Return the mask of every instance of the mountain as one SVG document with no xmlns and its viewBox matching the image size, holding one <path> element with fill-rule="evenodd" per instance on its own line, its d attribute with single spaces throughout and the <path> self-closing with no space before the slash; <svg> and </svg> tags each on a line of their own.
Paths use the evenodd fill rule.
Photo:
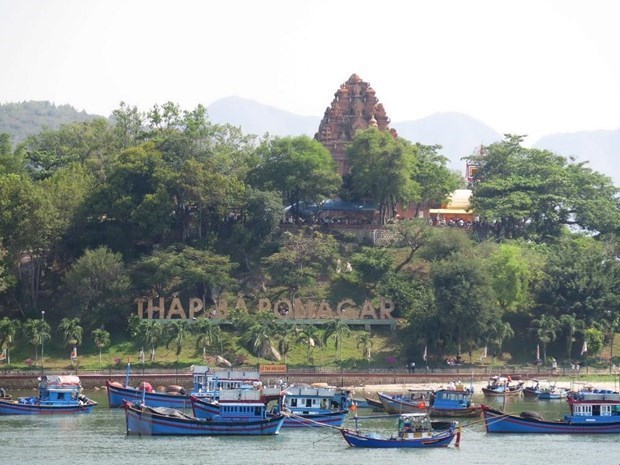
<svg viewBox="0 0 620 465">
<path fill-rule="evenodd" d="M 217 100 L 207 107 L 208 116 L 210 121 L 217 124 L 229 123 L 234 126 L 240 126 L 245 134 L 255 134 L 261 136 L 268 132 L 271 136 L 288 136 L 307 135 L 311 137 L 317 132 L 320 121 L 319 117 L 297 115 L 274 107 L 262 104 L 253 100 L 237 97 L 228 97 Z"/>
<path fill-rule="evenodd" d="M 0 133 L 9 133 L 12 137 L 12 143 L 15 145 L 24 141 L 27 137 L 38 133 L 45 129 L 56 129 L 65 124 L 88 121 L 97 117 L 97 116 L 78 111 L 70 105 L 62 105 L 58 106 L 46 101 L 26 101 L 28 102 L 0 104 Z"/>
<path fill-rule="evenodd" d="M 487 125 L 467 115 L 459 113 L 439 113 L 417 120 L 390 124 L 398 131 L 400 137 L 427 145 L 442 145 L 441 153 L 447 157 L 451 168 L 464 173 L 464 162 L 461 157 L 469 155 L 481 144 L 488 144 L 501 140 L 501 136 Z M 218 124 L 228 123 L 242 128 L 243 132 L 261 135 L 268 132 L 272 135 L 281 136 L 307 135 L 311 137 L 317 132 L 321 118 L 317 117 L 301 116 L 251 100 L 238 97 L 228 97 L 216 101 L 207 107 L 209 120 Z"/>
<path fill-rule="evenodd" d="M 465 164 L 461 158 L 472 154 L 477 147 L 501 140 L 502 136 L 486 124 L 465 114 L 454 112 L 441 112 L 416 120 L 390 123 L 402 138 L 428 145 L 442 145 L 441 153 L 449 159 L 448 167 L 464 174 Z M 227 97 L 216 101 L 207 107 L 208 117 L 211 122 L 222 124 L 228 123 L 241 127 L 244 132 L 259 135 L 289 136 L 306 135 L 312 137 L 317 132 L 321 117 L 302 116 L 248 99 L 237 97 Z M 542 137 L 533 146 L 540 149 L 545 149 L 567 157 L 572 156 L 579 162 L 588 161 L 591 168 L 608 176 L 620 187 L 620 154 L 620 129 L 553 134 Z M 55 105 L 48 102 L 30 101 L 26 102 L 0 104 L 0 133 L 9 133 L 14 145 L 45 129 L 55 129 L 63 124 L 93 120 L 98 116 L 78 111 L 70 105 Z"/>
<path fill-rule="evenodd" d="M 413 142 L 418 142 L 425 145 L 442 145 L 440 152 L 450 160 L 448 166 L 453 169 L 465 175 L 465 162 L 461 158 L 470 155 L 481 145 L 486 145 L 502 140 L 501 135 L 485 124 L 470 116 L 455 112 L 443 112 L 433 114 L 419 120 L 391 123 L 392 127 L 398 131 L 399 136 Z"/>
<path fill-rule="evenodd" d="M 542 137 L 533 145 L 537 148 L 549 150 L 567 157 L 574 157 L 577 162 L 589 162 L 588 166 L 594 170 L 607 175 L 613 179 L 615 186 L 620 186 L 620 140 L 620 129 L 614 130 L 580 131 L 581 132 L 555 134 Z"/>
</svg>

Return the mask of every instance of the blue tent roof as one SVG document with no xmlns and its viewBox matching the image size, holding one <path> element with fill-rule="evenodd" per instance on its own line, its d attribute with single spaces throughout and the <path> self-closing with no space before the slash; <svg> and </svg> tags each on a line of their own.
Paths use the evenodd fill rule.
<svg viewBox="0 0 620 465">
<path fill-rule="evenodd" d="M 329 211 L 356 212 L 373 213 L 378 210 L 377 206 L 372 202 L 366 201 L 347 201 L 340 199 L 332 199 L 321 202 L 318 206 L 317 204 L 306 205 L 305 203 L 301 202 L 299 207 L 300 213 L 313 214 Z M 286 212 L 290 211 L 292 207 L 288 205 L 285 209 Z"/>
</svg>

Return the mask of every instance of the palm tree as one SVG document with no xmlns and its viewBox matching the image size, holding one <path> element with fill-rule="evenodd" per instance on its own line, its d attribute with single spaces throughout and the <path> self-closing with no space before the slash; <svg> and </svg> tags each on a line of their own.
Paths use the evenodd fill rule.
<svg viewBox="0 0 620 465">
<path fill-rule="evenodd" d="M 57 329 L 63 332 L 63 340 L 65 345 L 69 346 L 80 345 L 82 341 L 83 329 L 80 325 L 80 321 L 79 318 L 75 318 L 71 319 L 67 318 L 63 318 L 59 324 Z"/>
<path fill-rule="evenodd" d="M 161 344 L 164 334 L 164 329 L 161 323 L 157 321 L 153 320 L 147 320 L 144 326 L 144 337 L 150 350 L 150 362 L 155 362 L 155 352 L 157 348 Z"/>
<path fill-rule="evenodd" d="M 559 323 L 560 327 L 565 335 L 566 341 L 566 349 L 567 359 L 571 361 L 571 357 L 573 342 L 575 342 L 575 333 L 579 330 L 585 330 L 585 324 L 583 320 L 577 319 L 575 314 L 573 313 L 571 314 L 564 314 L 560 316 Z"/>
<path fill-rule="evenodd" d="M 11 364 L 10 351 L 13 346 L 15 341 L 15 337 L 19 330 L 20 324 L 19 320 L 12 320 L 5 316 L 0 322 L 0 347 L 2 350 L 6 349 L 7 357 L 7 363 L 10 367 Z"/>
<path fill-rule="evenodd" d="M 166 327 L 166 348 L 168 348 L 171 343 L 174 343 L 175 348 L 176 360 L 177 365 L 178 363 L 180 354 L 182 350 L 188 331 L 187 322 L 184 320 L 178 319 L 170 322 Z"/>
<path fill-rule="evenodd" d="M 342 361 L 341 352 L 342 344 L 345 338 L 351 334 L 351 331 L 349 327 L 344 321 L 339 319 L 331 320 L 327 323 L 325 330 L 323 334 L 323 341 L 326 346 L 330 339 L 333 339 L 335 348 L 338 355 L 338 362 L 341 363 Z"/>
<path fill-rule="evenodd" d="M 360 348 L 362 351 L 362 355 L 367 361 L 370 367 L 371 351 L 373 345 L 372 336 L 370 332 L 366 331 L 364 333 L 358 334 L 356 338 L 357 342 L 357 348 Z"/>
<path fill-rule="evenodd" d="M 306 325 L 300 329 L 297 335 L 297 342 L 304 344 L 306 348 L 306 362 L 309 366 L 310 362 L 310 357 L 315 348 L 319 341 L 319 332 L 317 327 L 313 325 Z"/>
<path fill-rule="evenodd" d="M 95 329 L 92 333 L 93 340 L 95 344 L 99 350 L 99 359 L 100 365 L 102 362 L 102 349 L 106 347 L 110 344 L 110 333 L 103 329 Z"/>
<path fill-rule="evenodd" d="M 514 336 L 514 331 L 509 323 L 504 321 L 500 319 L 496 319 L 490 323 L 488 328 L 486 337 L 487 343 L 490 342 L 494 344 L 496 348 L 496 354 L 501 354 L 504 340 Z"/>
<path fill-rule="evenodd" d="M 284 323 L 278 327 L 278 331 L 277 332 L 279 336 L 278 343 L 278 350 L 280 354 L 284 356 L 284 363 L 287 364 L 287 356 L 291 349 L 291 346 L 295 339 L 298 333 L 298 328 L 295 324 L 291 325 Z"/>
<path fill-rule="evenodd" d="M 543 346 L 543 363 L 546 363 L 547 357 L 547 353 L 546 351 L 548 343 L 554 341 L 556 338 L 556 333 L 559 323 L 557 319 L 544 313 L 540 318 L 532 320 L 530 329 L 536 336 L 538 340 Z"/>
<path fill-rule="evenodd" d="M 195 322 L 191 330 L 191 332 L 197 336 L 196 341 L 197 347 L 202 347 L 203 359 L 206 354 L 206 348 L 215 344 L 221 345 L 222 334 L 219 326 L 215 324 L 208 318 L 198 318 Z"/>
<path fill-rule="evenodd" d="M 51 327 L 45 320 L 39 319 L 27 319 L 22 328 L 23 334 L 28 343 L 32 344 L 35 348 L 35 366 L 38 362 L 38 346 L 51 338 Z"/>
<path fill-rule="evenodd" d="M 250 327 L 242 339 L 251 349 L 257 356 L 259 365 L 260 363 L 261 356 L 269 352 L 273 348 L 272 343 L 272 339 L 274 335 L 274 328 L 269 324 L 264 321 L 258 321 Z"/>
</svg>

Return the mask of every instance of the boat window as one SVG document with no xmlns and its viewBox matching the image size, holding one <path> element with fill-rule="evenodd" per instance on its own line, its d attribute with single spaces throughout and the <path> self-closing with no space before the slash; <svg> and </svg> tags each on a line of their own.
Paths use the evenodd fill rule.
<svg viewBox="0 0 620 465">
<path fill-rule="evenodd" d="M 312 403 L 313 399 L 306 399 L 306 403 L 305 406 L 307 407 L 311 407 L 313 402 Z"/>
<path fill-rule="evenodd" d="M 297 400 L 298 399 L 294 398 L 290 400 L 290 403 L 291 407 L 297 407 Z"/>
<path fill-rule="evenodd" d="M 58 400 L 64 400 L 65 398 L 65 394 L 64 392 L 61 392 L 57 393 L 57 396 Z"/>
</svg>

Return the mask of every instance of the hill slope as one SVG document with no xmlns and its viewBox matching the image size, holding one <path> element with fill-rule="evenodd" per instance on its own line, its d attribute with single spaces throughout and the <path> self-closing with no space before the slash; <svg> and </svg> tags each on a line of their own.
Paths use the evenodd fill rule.
<svg viewBox="0 0 620 465">
<path fill-rule="evenodd" d="M 97 115 L 90 115 L 83 111 L 79 112 L 70 105 L 62 105 L 58 106 L 46 101 L 26 101 L 28 102 L 0 104 L 0 133 L 9 133 L 12 137 L 12 141 L 14 145 L 24 141 L 27 137 L 38 133 L 44 129 L 55 129 L 64 124 L 87 121 L 94 119 Z"/>
</svg>

